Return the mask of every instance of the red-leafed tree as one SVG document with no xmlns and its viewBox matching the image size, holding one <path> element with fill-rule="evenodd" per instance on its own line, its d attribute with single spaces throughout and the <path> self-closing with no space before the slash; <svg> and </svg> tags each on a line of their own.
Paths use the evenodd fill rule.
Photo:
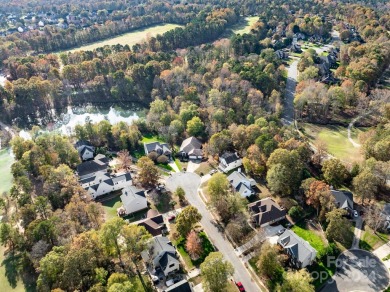
<svg viewBox="0 0 390 292">
<path fill-rule="evenodd" d="M 198 235 L 196 232 L 192 230 L 188 235 L 187 237 L 186 244 L 186 249 L 189 254 L 191 258 L 191 259 L 195 260 L 199 258 L 203 251 L 203 250 L 200 237 Z"/>
</svg>

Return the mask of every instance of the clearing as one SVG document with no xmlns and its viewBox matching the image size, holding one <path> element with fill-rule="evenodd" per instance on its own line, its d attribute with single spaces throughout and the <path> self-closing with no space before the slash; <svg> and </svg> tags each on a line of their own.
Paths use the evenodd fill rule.
<svg viewBox="0 0 390 292">
<path fill-rule="evenodd" d="M 111 38 L 89 44 L 75 48 L 70 50 L 66 50 L 65 52 L 73 52 L 82 50 L 84 51 L 91 50 L 91 51 L 97 48 L 102 47 L 106 45 L 118 45 L 116 44 L 125 45 L 129 45 L 130 47 L 145 40 L 148 37 L 155 36 L 159 34 L 162 34 L 170 30 L 174 29 L 178 27 L 182 27 L 181 25 L 173 24 L 160 24 L 162 25 L 157 25 L 149 27 L 138 29 L 128 33 Z"/>
<path fill-rule="evenodd" d="M 259 20 L 259 17 L 257 16 L 253 16 L 249 17 L 246 17 L 241 21 L 233 26 L 232 27 L 232 31 L 236 34 L 242 34 L 249 33 L 252 26 L 255 23 Z"/>
<path fill-rule="evenodd" d="M 9 155 L 8 149 L 3 149 L 5 150 L 0 150 L 0 174 L 1 172 L 0 181 L 0 194 L 4 192 L 9 191 L 12 185 L 12 181 L 11 166 L 14 162 L 14 158 Z"/>
<path fill-rule="evenodd" d="M 327 126 L 304 123 L 302 126 L 304 130 L 304 134 L 308 137 L 311 142 L 315 144 L 320 141 L 326 144 L 328 151 L 328 153 L 332 155 L 346 163 L 351 164 L 355 162 L 361 162 L 364 158 L 361 152 L 361 148 L 355 148 L 352 144 L 348 139 L 348 134 L 347 127 L 338 126 L 334 125 L 327 125 Z M 351 133 L 351 137 L 354 141 L 358 142 L 358 135 L 362 132 L 366 131 L 368 128 L 352 128 Z"/>
</svg>

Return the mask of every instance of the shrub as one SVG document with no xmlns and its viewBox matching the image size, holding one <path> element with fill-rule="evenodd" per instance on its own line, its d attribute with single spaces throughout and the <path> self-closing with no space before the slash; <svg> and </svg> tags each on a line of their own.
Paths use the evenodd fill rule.
<svg viewBox="0 0 390 292">
<path fill-rule="evenodd" d="M 157 163 L 163 164 L 167 164 L 169 162 L 169 158 L 168 157 L 164 155 L 159 155 L 161 156 L 157 157 Z"/>
<path fill-rule="evenodd" d="M 291 208 L 288 212 L 288 214 L 292 217 L 294 221 L 296 221 L 300 219 L 304 216 L 304 212 L 302 207 L 298 206 L 295 206 Z"/>
<path fill-rule="evenodd" d="M 154 152 L 151 152 L 147 155 L 149 159 L 150 158 L 152 161 L 156 162 L 157 158 L 158 158 L 158 154 L 157 153 L 153 151 Z"/>
</svg>

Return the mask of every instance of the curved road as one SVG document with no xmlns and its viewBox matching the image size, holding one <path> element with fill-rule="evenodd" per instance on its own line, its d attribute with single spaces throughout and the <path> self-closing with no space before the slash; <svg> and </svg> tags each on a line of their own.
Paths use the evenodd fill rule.
<svg viewBox="0 0 390 292">
<path fill-rule="evenodd" d="M 175 173 L 166 179 L 166 185 L 169 190 L 175 191 L 177 187 L 181 186 L 185 191 L 188 202 L 199 210 L 202 215 L 201 223 L 209 238 L 219 251 L 223 254 L 224 258 L 230 262 L 234 267 L 235 271 L 233 277 L 235 281 L 241 281 L 248 292 L 257 292 L 261 290 L 254 281 L 248 271 L 230 243 L 223 235 L 213 223 L 214 219 L 211 214 L 207 209 L 207 207 L 198 194 L 198 187 L 199 189 L 201 179 L 197 174 L 185 172 L 187 173 Z"/>
</svg>

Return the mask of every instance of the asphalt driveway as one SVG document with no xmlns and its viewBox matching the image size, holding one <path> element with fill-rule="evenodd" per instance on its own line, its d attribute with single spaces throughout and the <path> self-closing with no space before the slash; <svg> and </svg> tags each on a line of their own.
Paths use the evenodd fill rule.
<svg viewBox="0 0 390 292">
<path fill-rule="evenodd" d="M 370 252 L 358 249 L 346 251 L 340 255 L 337 261 L 337 272 L 328 282 L 320 292 L 333 292 L 337 291 L 344 292 L 360 291 L 369 292 L 375 292 L 384 290 L 389 285 L 389 273 L 382 261 Z"/>
<path fill-rule="evenodd" d="M 210 213 L 207 209 L 207 207 L 198 194 L 198 190 L 201 180 L 196 173 L 175 173 L 166 179 L 166 186 L 169 190 L 174 191 L 180 186 L 184 189 L 188 202 L 199 210 L 202 215 L 201 223 L 212 242 L 216 247 L 224 256 L 225 259 L 233 264 L 235 272 L 233 277 L 235 281 L 241 281 L 248 292 L 256 292 L 261 291 L 260 289 L 251 277 L 248 271 L 245 267 L 242 261 L 238 256 L 229 241 L 225 239 L 223 234 L 219 232 Z"/>
</svg>

